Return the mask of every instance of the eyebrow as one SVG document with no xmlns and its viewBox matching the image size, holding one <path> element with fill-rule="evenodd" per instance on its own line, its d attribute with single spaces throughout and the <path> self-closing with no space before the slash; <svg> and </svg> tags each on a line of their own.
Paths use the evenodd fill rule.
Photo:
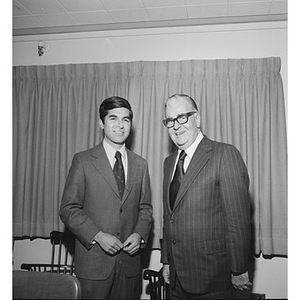
<svg viewBox="0 0 300 300">
<path fill-rule="evenodd" d="M 196 114 L 196 111 L 191 111 L 189 112 L 177 114 L 175 117 L 169 117 L 165 119 L 167 120 L 174 120 L 180 116 L 186 115 L 192 112 L 195 112 Z"/>
<path fill-rule="evenodd" d="M 129 119 L 130 121 L 130 116 L 129 115 L 125 116 L 122 116 L 114 114 L 108 114 L 107 116 L 108 118 L 113 117 L 117 117 L 115 118 L 121 117 L 123 119 Z"/>
</svg>

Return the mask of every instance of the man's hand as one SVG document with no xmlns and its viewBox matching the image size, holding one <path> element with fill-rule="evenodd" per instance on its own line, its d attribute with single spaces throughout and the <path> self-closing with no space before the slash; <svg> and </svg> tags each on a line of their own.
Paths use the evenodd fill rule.
<svg viewBox="0 0 300 300">
<path fill-rule="evenodd" d="M 111 255 L 113 255 L 120 251 L 123 247 L 123 245 L 119 239 L 112 235 L 104 232 L 100 231 L 96 236 L 94 239 L 100 246 L 104 251 Z"/>
<path fill-rule="evenodd" d="M 167 284 L 170 284 L 170 274 L 169 265 L 165 264 L 167 265 L 163 265 L 163 267 L 162 274 L 164 279 Z"/>
<path fill-rule="evenodd" d="M 134 233 L 130 235 L 124 243 L 123 246 L 123 251 L 127 252 L 128 254 L 132 255 L 140 249 L 141 239 L 141 238 L 140 234 L 136 233 Z"/>
<path fill-rule="evenodd" d="M 231 277 L 232 284 L 235 289 L 244 290 L 249 290 L 252 285 L 252 284 L 249 280 L 248 272 L 245 272 L 245 273 L 238 275 L 236 275 L 236 276 L 232 274 Z"/>
</svg>

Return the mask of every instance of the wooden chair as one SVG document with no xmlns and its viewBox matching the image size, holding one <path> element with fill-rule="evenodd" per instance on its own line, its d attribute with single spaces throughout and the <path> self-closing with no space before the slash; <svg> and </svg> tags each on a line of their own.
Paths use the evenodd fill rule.
<svg viewBox="0 0 300 300">
<path fill-rule="evenodd" d="M 13 271 L 13 299 L 81 299 L 81 286 L 79 280 L 75 277 L 68 274 L 63 274 L 39 272 Z"/>
<path fill-rule="evenodd" d="M 168 299 L 169 291 L 169 286 L 165 282 L 162 275 L 162 269 L 159 270 L 161 271 L 155 271 L 150 269 L 146 269 L 143 273 L 143 279 L 148 280 L 149 284 L 146 290 L 150 295 L 150 299 L 153 300 L 157 300 Z"/>
<path fill-rule="evenodd" d="M 21 269 L 30 271 L 43 272 L 59 273 L 68 274 L 74 274 L 74 241 L 75 243 L 74 236 L 69 231 L 65 232 L 53 231 L 50 234 L 50 240 L 52 245 L 51 260 L 51 264 L 24 263 L 21 265 Z"/>
</svg>

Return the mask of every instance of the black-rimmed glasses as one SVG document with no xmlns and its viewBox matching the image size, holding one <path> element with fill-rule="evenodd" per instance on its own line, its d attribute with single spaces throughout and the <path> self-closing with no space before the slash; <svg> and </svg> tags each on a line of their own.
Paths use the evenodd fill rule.
<svg viewBox="0 0 300 300">
<path fill-rule="evenodd" d="M 190 112 L 178 115 L 176 118 L 167 118 L 163 120 L 163 124 L 168 128 L 170 128 L 174 127 L 176 121 L 181 125 L 182 125 L 188 122 L 189 117 L 196 113 L 197 112 L 193 111 L 191 112 Z"/>
</svg>

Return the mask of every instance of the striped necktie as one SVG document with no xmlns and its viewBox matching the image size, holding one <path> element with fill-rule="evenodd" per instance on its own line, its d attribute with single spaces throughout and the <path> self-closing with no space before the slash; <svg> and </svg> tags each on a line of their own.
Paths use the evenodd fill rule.
<svg viewBox="0 0 300 300">
<path fill-rule="evenodd" d="M 182 179 L 184 175 L 184 170 L 183 166 L 184 164 L 184 160 L 187 154 L 186 154 L 184 150 L 180 153 L 179 157 L 174 175 L 173 179 L 170 185 L 170 189 L 169 193 L 170 199 L 170 206 L 173 211 L 173 209 L 176 198 L 181 182 Z"/>
<path fill-rule="evenodd" d="M 125 177 L 124 170 L 121 157 L 121 154 L 118 150 L 115 155 L 116 161 L 114 165 L 113 172 L 115 176 L 121 198 L 122 198 L 125 186 Z"/>
</svg>

